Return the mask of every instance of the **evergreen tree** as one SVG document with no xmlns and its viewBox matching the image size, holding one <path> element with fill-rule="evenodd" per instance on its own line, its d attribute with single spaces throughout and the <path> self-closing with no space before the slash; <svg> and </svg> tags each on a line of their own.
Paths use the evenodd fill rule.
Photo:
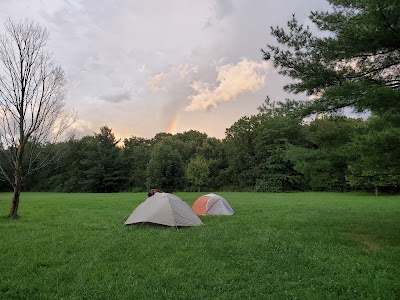
<svg viewBox="0 0 400 300">
<path fill-rule="evenodd" d="M 265 59 L 271 59 L 281 74 L 291 77 L 295 81 L 285 86 L 286 90 L 297 94 L 304 92 L 315 97 L 315 101 L 305 101 L 300 104 L 295 101 L 288 102 L 294 107 L 300 108 L 301 115 L 307 115 L 317 112 L 333 112 L 345 107 L 352 107 L 359 111 L 370 110 L 379 113 L 390 111 L 395 112 L 400 112 L 400 0 L 328 0 L 334 9 L 328 12 L 311 12 L 310 19 L 319 31 L 319 35 L 314 35 L 310 28 L 299 24 L 295 16 L 287 23 L 288 31 L 278 27 L 270 29 L 280 45 L 267 45 L 268 50 L 263 50 Z M 280 103 L 284 107 L 288 108 L 288 103 Z"/>
<path fill-rule="evenodd" d="M 301 126 L 297 120 L 286 116 L 271 116 L 265 115 L 260 118 L 261 121 L 255 130 L 256 134 L 255 145 L 255 153 L 258 161 L 257 166 L 258 173 L 255 188 L 257 191 L 280 192 L 294 190 L 301 190 L 305 188 L 302 174 L 295 170 L 293 162 L 287 157 L 287 149 L 292 145 L 299 145 L 304 141 L 301 132 Z"/>
<path fill-rule="evenodd" d="M 84 178 L 83 183 L 83 190 L 91 192 L 117 192 L 125 189 L 127 184 L 127 177 L 126 160 L 123 155 L 122 150 L 116 145 L 120 142 L 115 137 L 111 129 L 106 126 L 100 128 L 100 133 L 94 135 L 94 139 L 89 144 L 86 158 L 80 162 L 84 170 L 83 173 Z"/>
</svg>

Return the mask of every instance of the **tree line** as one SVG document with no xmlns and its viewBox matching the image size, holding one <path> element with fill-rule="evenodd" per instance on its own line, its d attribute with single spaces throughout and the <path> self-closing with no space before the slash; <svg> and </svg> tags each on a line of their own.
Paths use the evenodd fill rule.
<svg viewBox="0 0 400 300">
<path fill-rule="evenodd" d="M 275 115 L 268 111 L 261 111 L 258 115 L 243 117 L 226 130 L 226 137 L 221 140 L 193 130 L 177 134 L 159 133 L 150 139 L 135 137 L 126 138 L 122 142 L 116 139 L 111 129 L 106 126 L 102 127 L 99 132 L 93 135 L 54 144 L 43 145 L 39 155 L 45 155 L 57 148 L 63 154 L 60 159 L 49 164 L 24 182 L 23 191 L 90 192 L 145 191 L 154 186 L 164 191 L 230 190 L 235 191 L 284 192 L 291 191 L 350 191 L 354 190 L 375 191 L 397 191 L 400 180 L 400 160 L 398 150 L 400 146 L 400 115 L 389 118 L 373 116 L 365 120 L 348 118 L 340 116 L 324 116 L 307 123 L 291 116 Z M 3 191 L 9 190 L 9 185 L 2 182 L 1 187 Z"/>
</svg>

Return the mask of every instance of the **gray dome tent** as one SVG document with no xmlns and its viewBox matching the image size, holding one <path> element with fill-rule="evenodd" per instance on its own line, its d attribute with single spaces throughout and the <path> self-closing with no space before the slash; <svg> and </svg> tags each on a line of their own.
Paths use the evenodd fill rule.
<svg viewBox="0 0 400 300">
<path fill-rule="evenodd" d="M 126 225 L 142 223 L 150 223 L 176 227 L 185 226 L 198 226 L 204 224 L 194 212 L 189 205 L 177 196 L 169 193 L 157 193 L 148 198 L 136 208 L 124 223 Z"/>
</svg>

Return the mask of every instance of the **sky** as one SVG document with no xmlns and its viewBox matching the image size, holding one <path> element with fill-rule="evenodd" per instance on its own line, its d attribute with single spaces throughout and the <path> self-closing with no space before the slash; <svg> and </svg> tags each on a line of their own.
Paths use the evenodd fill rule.
<svg viewBox="0 0 400 300">
<path fill-rule="evenodd" d="M 276 41 L 270 34 L 270 26 L 284 26 L 294 13 L 300 22 L 310 26 L 309 15 L 310 11 L 329 9 L 327 1 L 321 0 L 95 0 L 0 0 L 0 32 L 4 33 L 3 26 L 5 19 L 9 17 L 16 22 L 26 19 L 35 21 L 47 28 L 50 33 L 47 49 L 51 51 L 55 60 L 65 71 L 68 83 L 66 100 L 67 106 L 78 115 L 74 127 L 78 136 L 91 135 L 99 132 L 102 125 L 111 128 L 117 138 L 125 139 L 133 136 L 151 138 L 161 132 L 176 133 L 192 130 L 197 130 L 211 137 L 224 138 L 226 130 L 242 117 L 257 114 L 257 109 L 268 95 L 273 101 L 293 97 L 285 93 L 281 87 L 290 80 L 279 75 L 270 62 L 263 61 L 261 49 Z"/>
</svg>

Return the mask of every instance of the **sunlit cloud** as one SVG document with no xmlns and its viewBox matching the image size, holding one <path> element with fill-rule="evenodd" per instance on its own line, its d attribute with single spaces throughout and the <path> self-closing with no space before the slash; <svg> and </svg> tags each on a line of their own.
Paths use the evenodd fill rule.
<svg viewBox="0 0 400 300">
<path fill-rule="evenodd" d="M 193 82 L 191 86 L 196 94 L 187 97 L 191 102 L 189 106 L 186 107 L 185 111 L 203 111 L 208 109 L 211 107 L 216 107 L 221 103 L 231 101 L 240 95 L 250 92 L 254 92 L 264 87 L 266 78 L 265 76 L 268 65 L 266 61 L 260 62 L 252 61 L 244 58 L 236 64 L 228 64 L 216 67 L 217 77 L 217 83 L 215 88 L 212 88 L 209 83 L 198 81 Z"/>
<path fill-rule="evenodd" d="M 165 91 L 169 88 L 166 87 L 173 81 L 175 81 L 178 79 L 182 79 L 186 78 L 190 75 L 198 72 L 198 66 L 193 66 L 186 64 L 178 64 L 180 65 L 173 66 L 166 72 L 162 72 L 152 76 L 148 78 L 147 82 L 147 86 L 149 90 L 154 92 L 161 91 Z"/>
<path fill-rule="evenodd" d="M 174 76 L 175 75 L 179 75 L 182 79 L 186 77 L 190 74 L 197 73 L 198 71 L 198 67 L 196 66 L 191 66 L 187 64 L 179 64 L 179 65 L 172 67 L 171 70 L 170 75 Z"/>
<path fill-rule="evenodd" d="M 158 74 L 157 74 L 148 78 L 147 82 L 147 86 L 150 90 L 155 92 L 156 91 L 164 90 L 163 85 L 164 80 L 169 76 L 165 73 L 160 73 Z"/>
</svg>

